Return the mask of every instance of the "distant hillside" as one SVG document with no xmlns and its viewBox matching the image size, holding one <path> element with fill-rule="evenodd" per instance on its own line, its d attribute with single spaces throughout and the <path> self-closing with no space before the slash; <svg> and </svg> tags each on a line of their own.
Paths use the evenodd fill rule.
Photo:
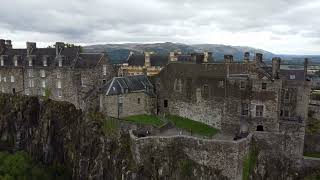
<svg viewBox="0 0 320 180">
<path fill-rule="evenodd" d="M 281 55 L 277 55 L 267 51 L 250 47 L 242 46 L 233 46 L 214 44 L 205 44 L 189 45 L 178 43 L 165 42 L 167 43 L 140 44 L 135 43 L 117 44 L 106 44 L 86 46 L 84 48 L 84 52 L 106 52 L 111 60 L 114 64 L 125 62 L 131 50 L 132 51 L 138 53 L 142 53 L 145 51 L 152 51 L 158 54 L 167 54 L 173 51 L 180 51 L 186 54 L 194 52 L 199 52 L 208 51 L 213 52 L 214 58 L 216 60 L 223 60 L 223 56 L 226 54 L 232 54 L 235 60 L 242 60 L 244 52 L 250 52 L 252 59 L 255 53 L 263 53 L 266 60 L 270 60 L 272 57 L 279 56 L 285 60 L 289 61 L 293 60 L 297 60 L 297 59 L 301 60 L 306 56 Z M 320 56 L 311 56 L 315 61 L 320 60 Z"/>
</svg>

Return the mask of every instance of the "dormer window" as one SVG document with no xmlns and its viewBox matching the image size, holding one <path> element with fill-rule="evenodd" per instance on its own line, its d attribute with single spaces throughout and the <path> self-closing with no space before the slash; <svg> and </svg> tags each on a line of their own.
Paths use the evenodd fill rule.
<svg viewBox="0 0 320 180">
<path fill-rule="evenodd" d="M 44 59 L 43 62 L 43 66 L 46 67 L 47 67 L 47 59 Z"/>
<path fill-rule="evenodd" d="M 34 65 L 32 63 L 32 59 L 29 59 L 28 63 L 30 67 L 31 66 Z"/>
<path fill-rule="evenodd" d="M 58 66 L 61 67 L 62 67 L 62 60 L 61 58 L 58 62 Z"/>
</svg>

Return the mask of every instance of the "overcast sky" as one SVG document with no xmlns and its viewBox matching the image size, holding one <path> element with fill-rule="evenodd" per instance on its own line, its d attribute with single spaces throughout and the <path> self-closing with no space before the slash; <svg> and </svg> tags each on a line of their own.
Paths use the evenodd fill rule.
<svg viewBox="0 0 320 180">
<path fill-rule="evenodd" d="M 49 45 L 57 41 L 61 41 L 85 45 L 90 44 L 134 42 L 177 42 L 191 44 L 205 43 L 250 46 L 270 51 L 275 53 L 298 54 L 320 54 L 320 0 L 56 0 L 52 1 L 42 0 L 7 0 L 0 3 L 0 39 L 12 39 L 14 47 L 25 47 L 25 41 L 36 41 L 39 47 Z"/>
</svg>

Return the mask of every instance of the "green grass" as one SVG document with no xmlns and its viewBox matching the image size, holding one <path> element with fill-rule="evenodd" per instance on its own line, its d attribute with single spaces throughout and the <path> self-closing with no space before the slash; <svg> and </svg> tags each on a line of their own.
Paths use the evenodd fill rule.
<svg viewBox="0 0 320 180">
<path fill-rule="evenodd" d="M 305 155 L 304 156 L 318 158 L 320 158 L 320 152 L 313 152 L 309 153 L 311 152 L 307 152 L 303 154 Z"/>
<path fill-rule="evenodd" d="M 192 133 L 193 134 L 201 135 L 202 136 L 211 137 L 217 133 L 218 133 L 218 130 L 208 125 L 190 119 L 172 115 L 168 115 L 167 117 L 166 115 L 166 119 L 171 122 L 178 128 L 183 129 Z M 164 123 L 159 117 L 158 117 L 150 115 L 136 115 L 134 116 L 130 116 L 125 118 L 125 120 L 126 120 L 137 123 L 152 125 L 159 127 L 165 124 Z"/>
<path fill-rule="evenodd" d="M 136 116 L 131 116 L 124 118 L 125 120 L 132 121 L 132 122 L 144 124 L 157 126 L 158 127 L 164 124 L 165 123 L 158 118 L 159 117 L 148 115 L 134 115 Z"/>
<path fill-rule="evenodd" d="M 257 150 L 253 148 L 254 149 L 251 149 L 249 153 L 245 159 L 243 163 L 243 169 L 242 176 L 242 180 L 249 180 L 250 178 L 250 174 L 253 170 L 256 165 L 258 152 L 257 151 Z"/>
<path fill-rule="evenodd" d="M 203 123 L 198 122 L 190 119 L 178 116 L 173 115 L 169 115 L 165 117 L 170 121 L 178 128 L 180 128 L 188 131 L 192 133 L 208 137 L 211 137 L 217 133 L 218 133 L 218 129 L 216 129 L 210 126 Z"/>
<path fill-rule="evenodd" d="M 103 124 L 103 128 L 105 135 L 112 136 L 116 136 L 119 131 L 119 124 L 118 120 L 116 120 L 111 118 L 106 120 L 105 120 Z"/>
</svg>

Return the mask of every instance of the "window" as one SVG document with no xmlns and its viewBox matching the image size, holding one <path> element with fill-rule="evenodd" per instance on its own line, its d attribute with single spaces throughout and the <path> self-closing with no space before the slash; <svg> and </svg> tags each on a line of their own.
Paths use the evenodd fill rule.
<svg viewBox="0 0 320 180">
<path fill-rule="evenodd" d="M 256 130 L 259 131 L 264 131 L 263 126 L 262 125 L 258 125 Z"/>
<path fill-rule="evenodd" d="M 84 77 L 81 77 L 81 85 L 82 87 L 86 87 L 85 82 L 85 81 Z"/>
<path fill-rule="evenodd" d="M 28 85 L 30 88 L 34 87 L 34 80 L 33 79 L 29 79 L 28 84 Z"/>
<path fill-rule="evenodd" d="M 62 92 L 61 91 L 57 91 L 57 95 L 60 99 L 62 96 Z"/>
<path fill-rule="evenodd" d="M 58 71 L 57 74 L 57 78 L 60 79 L 61 77 L 61 72 Z"/>
<path fill-rule="evenodd" d="M 107 75 L 107 66 L 105 65 L 103 65 L 103 75 Z"/>
<path fill-rule="evenodd" d="M 43 62 L 43 66 L 46 67 L 47 67 L 47 59 L 44 59 Z"/>
<path fill-rule="evenodd" d="M 12 83 L 16 82 L 15 81 L 15 80 L 14 76 L 10 76 L 12 77 L 10 78 Z"/>
<path fill-rule="evenodd" d="M 295 75 L 290 75 L 290 80 L 294 80 L 296 78 Z"/>
<path fill-rule="evenodd" d="M 284 117 L 289 117 L 289 112 L 290 111 L 286 110 L 284 112 Z"/>
<path fill-rule="evenodd" d="M 182 91 L 182 83 L 181 79 L 175 79 L 174 90 L 180 92 Z"/>
<path fill-rule="evenodd" d="M 244 116 L 248 116 L 249 114 L 249 105 L 246 103 L 242 103 L 241 108 L 241 115 Z"/>
<path fill-rule="evenodd" d="M 46 80 L 42 80 L 41 84 L 42 88 L 46 88 Z"/>
<path fill-rule="evenodd" d="M 285 93 L 285 100 L 289 100 L 290 96 L 290 94 L 287 90 Z"/>
<path fill-rule="evenodd" d="M 61 67 L 62 67 L 62 60 L 61 58 L 58 62 L 58 66 Z"/>
<path fill-rule="evenodd" d="M 219 81 L 218 87 L 220 88 L 224 88 L 224 81 Z"/>
<path fill-rule="evenodd" d="M 18 66 L 18 60 L 16 59 L 14 59 L 14 66 Z"/>
<path fill-rule="evenodd" d="M 7 82 L 7 81 L 6 77 L 3 77 L 3 82 Z"/>
<path fill-rule="evenodd" d="M 262 105 L 257 105 L 256 108 L 256 117 L 263 117 L 263 112 L 264 106 Z"/>
<path fill-rule="evenodd" d="M 60 89 L 62 88 L 62 85 L 61 80 L 58 80 L 57 83 L 57 88 Z"/>
<path fill-rule="evenodd" d="M 4 87 L 1 87 L 1 92 L 4 93 L 5 93 L 5 91 Z"/>
<path fill-rule="evenodd" d="M 42 77 L 46 77 L 45 72 L 45 70 L 40 70 L 40 76 Z"/>
<path fill-rule="evenodd" d="M 30 66 L 34 65 L 32 63 L 32 59 L 29 59 L 28 62 L 29 66 Z"/>
<path fill-rule="evenodd" d="M 164 108 L 167 108 L 168 106 L 168 100 L 164 100 Z"/>
<path fill-rule="evenodd" d="M 4 66 L 4 61 L 5 60 L 1 59 L 1 66 Z"/>
<path fill-rule="evenodd" d="M 240 83 L 240 87 L 241 89 L 245 89 L 246 87 L 246 85 L 244 81 L 241 81 Z"/>
<path fill-rule="evenodd" d="M 25 90 L 25 94 L 29 96 L 30 95 L 30 91 L 31 90 L 27 89 Z"/>
<path fill-rule="evenodd" d="M 138 98 L 138 104 L 140 104 L 140 98 Z"/>
<path fill-rule="evenodd" d="M 262 83 L 262 89 L 265 90 L 267 89 L 267 83 Z"/>
<path fill-rule="evenodd" d="M 209 96 L 209 87 L 206 83 L 203 87 L 203 96 L 201 97 L 205 98 L 208 98 Z"/>
<path fill-rule="evenodd" d="M 2 76 L 0 74 L 0 83 L 2 80 Z"/>
<path fill-rule="evenodd" d="M 42 90 L 41 93 L 42 96 L 46 96 L 46 94 L 45 90 Z"/>
<path fill-rule="evenodd" d="M 28 71 L 28 77 L 33 77 L 33 71 L 34 70 L 30 69 Z"/>
</svg>

